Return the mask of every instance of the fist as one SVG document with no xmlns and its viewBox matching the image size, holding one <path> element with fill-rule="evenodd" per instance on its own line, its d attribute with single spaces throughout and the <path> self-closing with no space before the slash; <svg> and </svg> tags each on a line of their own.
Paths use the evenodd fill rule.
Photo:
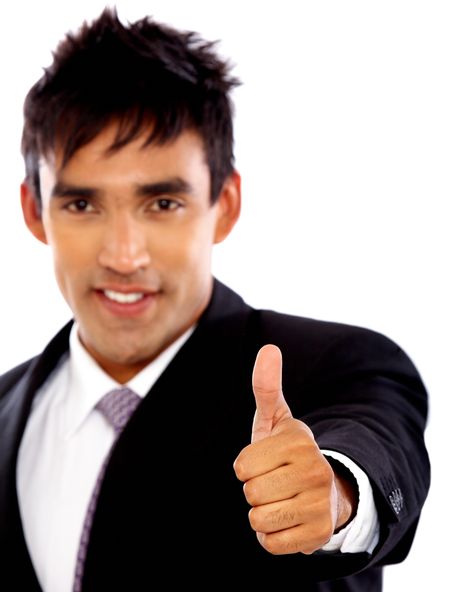
<svg viewBox="0 0 450 592">
<path fill-rule="evenodd" d="M 237 478 L 244 483 L 244 494 L 250 506 L 249 521 L 261 545 L 269 552 L 275 554 L 301 553 L 310 554 L 319 549 L 328 542 L 336 528 L 348 521 L 354 511 L 352 493 L 348 497 L 347 484 L 335 476 L 330 465 L 319 449 L 311 431 L 305 423 L 293 418 L 282 391 L 282 358 L 280 350 L 275 345 L 266 345 L 259 351 L 255 363 L 252 382 L 256 405 L 256 410 L 252 428 L 251 443 L 242 450 L 235 461 L 234 467 Z"/>
</svg>

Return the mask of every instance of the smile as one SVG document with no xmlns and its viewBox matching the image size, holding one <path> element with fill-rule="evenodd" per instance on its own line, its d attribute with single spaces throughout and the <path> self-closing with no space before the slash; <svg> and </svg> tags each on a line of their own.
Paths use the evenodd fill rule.
<svg viewBox="0 0 450 592">
<path fill-rule="evenodd" d="M 137 302 L 143 298 L 145 294 L 142 292 L 127 293 L 119 292 L 111 290 L 104 290 L 103 292 L 108 299 L 121 304 L 132 304 Z"/>
</svg>

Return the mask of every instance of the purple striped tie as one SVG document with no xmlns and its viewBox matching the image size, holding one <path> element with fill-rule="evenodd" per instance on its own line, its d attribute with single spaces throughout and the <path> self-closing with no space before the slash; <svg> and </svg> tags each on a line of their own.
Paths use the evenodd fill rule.
<svg viewBox="0 0 450 592">
<path fill-rule="evenodd" d="M 115 432 L 116 440 L 141 401 L 140 397 L 128 388 L 122 388 L 116 389 L 106 394 L 99 402 L 96 407 L 105 417 L 112 426 Z M 73 592 L 81 592 L 84 566 L 91 527 L 98 497 L 106 468 L 114 446 L 113 445 L 104 462 L 101 468 L 91 496 L 83 525 L 76 563 Z"/>
</svg>

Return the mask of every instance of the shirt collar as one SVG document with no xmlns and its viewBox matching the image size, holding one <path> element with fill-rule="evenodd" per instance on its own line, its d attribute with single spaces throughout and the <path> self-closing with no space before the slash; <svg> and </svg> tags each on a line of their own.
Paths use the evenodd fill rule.
<svg viewBox="0 0 450 592">
<path fill-rule="evenodd" d="M 146 395 L 186 341 L 194 331 L 195 326 L 190 328 L 156 358 L 135 376 L 125 385 L 118 383 L 104 371 L 87 351 L 80 341 L 78 334 L 78 325 L 74 322 L 69 339 L 70 354 L 68 365 L 69 387 L 67 403 L 66 426 L 66 437 L 70 438 L 81 426 L 85 420 L 103 396 L 111 390 L 127 386 L 142 398 Z"/>
</svg>

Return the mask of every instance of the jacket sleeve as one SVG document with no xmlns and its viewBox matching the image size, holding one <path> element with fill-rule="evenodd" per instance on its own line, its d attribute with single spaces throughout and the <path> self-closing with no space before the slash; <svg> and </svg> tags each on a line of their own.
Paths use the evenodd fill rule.
<svg viewBox="0 0 450 592">
<path fill-rule="evenodd" d="M 424 443 L 424 434 L 427 418 L 427 393 L 418 372 L 406 354 L 394 343 L 382 335 L 363 329 L 347 328 L 335 336 L 317 357 L 304 383 L 298 389 L 290 387 L 290 392 L 303 393 L 298 404 L 300 418 L 311 427 L 320 448 L 339 451 L 349 457 L 363 469 L 371 481 L 380 522 L 380 541 L 370 558 L 369 564 L 378 565 L 400 562 L 405 558 L 411 546 L 421 510 L 429 488 L 430 470 L 428 457 Z"/>
</svg>

